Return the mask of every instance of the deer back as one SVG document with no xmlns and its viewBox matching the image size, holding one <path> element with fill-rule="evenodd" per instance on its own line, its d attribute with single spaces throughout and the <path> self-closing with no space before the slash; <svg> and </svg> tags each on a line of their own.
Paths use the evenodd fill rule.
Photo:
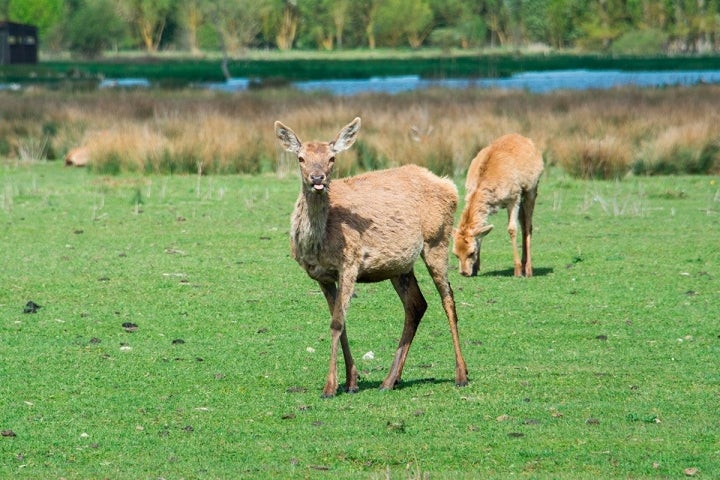
<svg viewBox="0 0 720 480">
<path fill-rule="evenodd" d="M 323 273 L 340 271 L 345 268 L 357 268 L 359 281 L 380 281 L 410 271 L 426 245 L 448 245 L 458 198 L 457 189 L 451 181 L 437 177 L 426 169 L 412 165 L 391 169 L 371 172 L 357 176 L 333 181 L 329 189 L 329 203 L 326 226 L 320 250 L 315 258 Z M 299 262 L 310 260 L 300 255 Z"/>
<path fill-rule="evenodd" d="M 466 182 L 466 201 L 477 190 L 482 189 L 486 194 L 491 196 L 485 200 L 489 204 L 501 204 L 508 199 L 514 198 L 536 186 L 543 170 L 542 154 L 530 139 L 518 134 L 509 134 L 500 137 L 491 144 L 481 150 L 473 160 L 468 170 Z"/>
</svg>

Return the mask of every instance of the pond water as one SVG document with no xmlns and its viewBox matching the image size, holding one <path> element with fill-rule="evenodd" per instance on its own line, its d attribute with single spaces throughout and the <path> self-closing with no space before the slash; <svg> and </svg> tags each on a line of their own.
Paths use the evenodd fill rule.
<svg viewBox="0 0 720 480">
<path fill-rule="evenodd" d="M 436 87 L 464 89 L 470 88 L 516 90 L 524 90 L 535 93 L 543 93 L 559 90 L 572 90 L 607 89 L 624 86 L 653 87 L 720 83 L 720 70 L 652 71 L 631 72 L 616 70 L 596 70 L 578 69 L 519 73 L 507 78 L 447 79 L 427 80 L 415 75 L 387 77 L 376 77 L 365 79 L 302 81 L 291 83 L 292 87 L 302 91 L 326 91 L 334 95 L 343 96 L 355 95 L 363 93 L 383 93 L 392 94 Z M 252 87 L 252 82 L 246 78 L 235 78 L 225 82 L 207 83 L 195 85 L 196 87 L 230 92 L 244 91 Z M 152 86 L 149 80 L 142 78 L 104 79 L 98 86 L 102 89 L 111 88 L 147 88 Z M 22 90 L 21 84 L 0 84 L 0 90 Z"/>
<path fill-rule="evenodd" d="M 525 90 L 535 93 L 544 93 L 556 90 L 573 90 L 606 89 L 624 86 L 657 87 L 680 85 L 693 85 L 703 83 L 720 83 L 720 70 L 656 71 L 631 72 L 610 70 L 587 70 L 579 69 L 553 71 L 520 73 L 507 78 L 487 79 L 451 79 L 431 80 L 423 79 L 418 76 L 377 77 L 353 80 L 329 80 L 296 82 L 291 85 L 302 91 L 326 91 L 336 95 L 353 95 L 371 92 L 379 92 L 391 94 L 435 87 L 457 88 L 514 89 Z M 222 83 L 206 84 L 206 88 L 228 91 L 235 91 L 247 89 L 250 83 L 247 79 L 235 79 Z"/>
</svg>

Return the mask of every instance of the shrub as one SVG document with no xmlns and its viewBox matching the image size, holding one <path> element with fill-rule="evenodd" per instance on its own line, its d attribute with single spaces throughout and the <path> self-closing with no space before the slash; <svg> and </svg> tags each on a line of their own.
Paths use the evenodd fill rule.
<svg viewBox="0 0 720 480">
<path fill-rule="evenodd" d="M 567 140 L 562 139 L 555 143 L 552 149 L 552 156 L 567 172 L 576 177 L 587 179 L 610 179 L 622 177 L 630 170 L 631 153 L 626 146 L 618 137 L 607 137 L 600 139 L 588 139 L 578 136 Z"/>
<path fill-rule="evenodd" d="M 644 55 L 646 56 L 660 54 L 664 49 L 668 40 L 667 34 L 661 31 L 653 29 L 644 29 L 646 30 L 631 31 L 627 32 L 614 41 L 611 47 L 611 52 L 615 54 L 626 55 Z"/>
<path fill-rule="evenodd" d="M 66 27 L 66 35 L 70 50 L 87 58 L 95 58 L 101 56 L 102 52 L 122 37 L 124 30 L 123 24 L 116 13 L 113 4 L 108 0 L 100 0 L 92 2 L 85 2 L 68 21 Z"/>
<path fill-rule="evenodd" d="M 714 135 L 714 129 L 706 122 L 696 122 L 691 124 L 672 127 L 666 130 L 652 141 L 646 143 L 645 147 L 639 159 L 633 166 L 633 172 L 637 174 L 652 175 L 685 174 L 702 174 L 717 173 L 720 169 L 720 139 Z"/>
</svg>

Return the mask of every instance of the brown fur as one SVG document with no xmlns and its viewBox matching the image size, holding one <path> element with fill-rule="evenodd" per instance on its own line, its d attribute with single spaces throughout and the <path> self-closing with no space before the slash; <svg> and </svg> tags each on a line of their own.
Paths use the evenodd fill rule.
<svg viewBox="0 0 720 480">
<path fill-rule="evenodd" d="M 360 119 L 356 118 L 339 132 L 334 141 L 302 143 L 293 131 L 279 122 L 274 123 L 276 134 L 284 148 L 298 156 L 302 184 L 291 222 L 291 248 L 293 257 L 320 286 L 331 312 L 331 354 L 329 370 L 322 396 L 334 396 L 338 387 L 336 364 L 339 343 L 342 348 L 346 370 L 346 391 L 357 392 L 357 372 L 349 347 L 345 322 L 346 314 L 356 282 L 391 281 L 404 306 L 405 322 L 401 339 L 389 373 L 381 385 L 382 389 L 391 389 L 400 381 L 405 359 L 427 304 L 418 286 L 413 270 L 417 257 L 422 257 L 439 292 L 450 325 L 456 358 L 456 384 L 467 385 L 467 369 L 460 349 L 454 296 L 447 276 L 449 243 L 454 214 L 458 201 L 457 189 L 451 181 L 437 177 L 426 169 L 413 165 L 369 173 L 349 178 L 330 181 L 336 154 L 347 149 L 354 143 L 360 127 Z"/>
<path fill-rule="evenodd" d="M 460 273 L 466 276 L 476 276 L 480 266 L 480 252 L 482 238 L 492 230 L 493 225 L 488 224 L 488 217 L 502 208 L 506 208 L 508 212 L 508 229 L 513 249 L 514 275 L 531 277 L 533 273 L 531 255 L 532 218 L 539 180 L 543 170 L 542 154 L 530 139 L 517 134 L 509 134 L 499 138 L 478 153 L 469 167 L 466 183 L 466 204 L 461 216 L 458 228 L 453 232 L 454 242 L 453 253 L 458 257 L 460 265 Z M 518 254 L 516 238 L 518 219 L 522 230 L 522 257 Z"/>
<path fill-rule="evenodd" d="M 68 152 L 65 158 L 65 165 L 70 166 L 83 167 L 88 165 L 90 159 L 90 155 L 87 146 L 80 147 L 74 148 Z"/>
</svg>

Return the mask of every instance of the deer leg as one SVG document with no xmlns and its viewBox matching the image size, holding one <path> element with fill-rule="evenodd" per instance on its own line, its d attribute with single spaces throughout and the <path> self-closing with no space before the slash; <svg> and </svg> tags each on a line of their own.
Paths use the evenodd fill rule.
<svg viewBox="0 0 720 480">
<path fill-rule="evenodd" d="M 401 300 L 405 311 L 405 320 L 402 335 L 392 364 L 388 375 L 381 385 L 381 390 L 390 390 L 401 381 L 402 370 L 410 347 L 422 317 L 427 308 L 427 304 L 419 288 L 414 272 L 411 270 L 410 272 L 391 279 L 392 284 Z"/>
<path fill-rule="evenodd" d="M 520 202 L 518 201 L 507 206 L 508 216 L 508 225 L 507 229 L 510 239 L 513 251 L 514 273 L 516 277 L 522 276 L 522 264 L 517 245 L 517 228 L 520 206 Z"/>
<path fill-rule="evenodd" d="M 345 325 L 340 336 L 340 343 L 343 353 L 346 371 L 346 391 L 350 393 L 356 393 L 358 390 L 357 379 L 358 381 L 358 373 L 351 354 L 347 335 L 346 326 Z M 337 295 L 337 289 L 335 283 L 331 282 L 329 283 L 321 283 L 320 286 L 328 304 L 331 315 L 333 314 Z"/>
<path fill-rule="evenodd" d="M 346 365 L 347 383 L 348 388 L 357 390 L 357 374 L 349 347 L 347 336 L 345 329 L 345 317 L 353 291 L 356 276 L 356 272 L 348 272 L 346 271 L 340 279 L 338 291 L 335 300 L 332 311 L 332 318 L 330 327 L 331 333 L 331 353 L 327 379 L 321 395 L 326 398 L 332 397 L 336 394 L 338 386 L 337 369 L 337 360 L 338 346 L 341 346 Z"/>
<path fill-rule="evenodd" d="M 457 326 L 458 320 L 454 298 L 453 291 L 448 279 L 448 248 L 447 244 L 430 248 L 426 245 L 425 250 L 423 253 L 423 258 L 433 281 L 441 297 L 444 310 L 448 319 L 450 329 L 455 353 L 456 363 L 456 386 L 465 386 L 468 382 L 468 374 L 467 367 L 462 354 Z"/>
<path fill-rule="evenodd" d="M 522 231 L 522 260 L 523 274 L 527 277 L 532 277 L 533 273 L 531 255 L 531 240 L 533 228 L 532 219 L 537 192 L 537 186 L 535 188 L 527 192 L 522 202 L 520 215 Z"/>
</svg>

